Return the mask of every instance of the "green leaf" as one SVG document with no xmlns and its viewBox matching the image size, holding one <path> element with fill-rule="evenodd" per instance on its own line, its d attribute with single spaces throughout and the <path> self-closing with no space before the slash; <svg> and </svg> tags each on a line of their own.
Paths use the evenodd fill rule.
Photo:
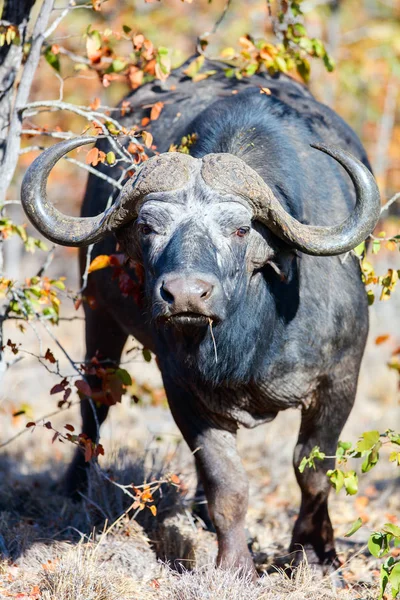
<svg viewBox="0 0 400 600">
<path fill-rule="evenodd" d="M 278 71 L 285 73 L 287 72 L 287 66 L 286 62 L 284 58 L 278 55 L 274 59 L 274 65 Z"/>
<path fill-rule="evenodd" d="M 380 436 L 379 431 L 374 430 L 372 431 L 368 431 L 363 433 L 360 439 L 356 445 L 356 449 L 358 452 L 362 452 L 370 450 L 376 445 L 379 440 L 380 442 Z"/>
<path fill-rule="evenodd" d="M 300 76 L 302 77 L 303 81 L 307 83 L 309 81 L 310 73 L 311 69 L 310 64 L 306 59 L 301 59 L 297 64 L 297 70 Z"/>
<path fill-rule="evenodd" d="M 298 37 L 307 35 L 307 33 L 306 29 L 304 25 L 300 23 L 295 23 L 293 26 L 294 30 L 294 34 Z"/>
<path fill-rule="evenodd" d="M 380 558 L 386 554 L 390 550 L 389 546 L 389 542 L 390 538 L 388 534 L 384 534 L 380 532 L 375 532 L 370 535 L 368 542 L 368 548 L 371 554 L 376 558 Z"/>
<path fill-rule="evenodd" d="M 355 495 L 358 491 L 358 479 L 357 475 L 354 471 L 350 471 L 346 473 L 345 472 L 344 481 L 344 486 L 348 495 Z"/>
<path fill-rule="evenodd" d="M 389 460 L 391 462 L 397 462 L 397 465 L 400 466 L 400 452 L 398 452 L 394 451 L 390 453 Z"/>
<path fill-rule="evenodd" d="M 318 39 L 313 39 L 312 42 L 314 51 L 316 56 L 320 58 L 324 56 L 326 53 L 325 47 L 322 41 Z"/>
<path fill-rule="evenodd" d="M 150 350 L 146 349 L 148 348 L 143 348 L 142 353 L 143 357 L 146 362 L 150 362 L 152 357 L 151 354 Z"/>
<path fill-rule="evenodd" d="M 381 600 L 382 599 L 386 588 L 389 581 L 389 566 L 385 563 L 381 565 L 380 574 L 380 591 L 379 600 Z"/>
<path fill-rule="evenodd" d="M 349 537 L 353 535 L 355 532 L 359 530 L 363 523 L 362 519 L 359 517 L 352 525 L 348 532 L 345 533 L 345 537 Z"/>
<path fill-rule="evenodd" d="M 400 562 L 396 562 L 398 563 L 394 564 L 390 571 L 389 580 L 392 590 L 392 597 L 395 598 L 399 594 L 400 590 Z"/>
<path fill-rule="evenodd" d="M 113 59 L 111 67 L 113 72 L 118 73 L 122 71 L 126 68 L 127 64 L 124 60 L 118 59 Z"/>
<path fill-rule="evenodd" d="M 202 55 L 200 55 L 192 61 L 186 69 L 185 68 L 184 74 L 186 75 L 192 79 L 198 74 L 202 67 L 205 61 L 205 57 Z"/>
<path fill-rule="evenodd" d="M 396 537 L 400 538 L 400 527 L 391 523 L 386 523 L 382 529 L 383 532 L 388 533 L 393 536 Z"/>
<path fill-rule="evenodd" d="M 323 61 L 328 72 L 332 72 L 335 68 L 335 62 L 333 58 L 327 53 L 326 53 L 323 58 Z"/>
<path fill-rule="evenodd" d="M 303 458 L 300 463 L 298 469 L 300 473 L 303 473 L 305 469 L 308 465 L 308 461 L 307 457 L 303 457 Z"/>
<path fill-rule="evenodd" d="M 373 240 L 372 247 L 372 252 L 373 254 L 377 254 L 379 251 L 381 246 L 381 242 L 378 240 Z"/>
<path fill-rule="evenodd" d="M 51 67 L 55 69 L 59 74 L 60 71 L 60 63 L 59 56 L 53 53 L 51 47 L 52 46 L 48 46 L 45 51 L 44 55 L 46 60 Z"/>
<path fill-rule="evenodd" d="M 128 386 L 132 385 L 132 380 L 130 374 L 124 369 L 120 368 L 116 370 L 116 375 L 124 385 Z"/>
<path fill-rule="evenodd" d="M 387 435 L 390 441 L 395 444 L 400 445 L 400 433 L 396 433 L 395 431 L 391 430 L 387 430 Z"/>
<path fill-rule="evenodd" d="M 125 25 L 123 25 L 123 29 L 124 33 L 129 34 L 132 30 L 129 26 Z"/>
<path fill-rule="evenodd" d="M 111 151 L 107 153 L 106 158 L 108 164 L 111 165 L 115 163 L 116 162 L 116 158 L 114 152 Z"/>
<path fill-rule="evenodd" d="M 343 486 L 344 482 L 344 473 L 343 471 L 339 469 L 334 469 L 336 470 L 330 470 L 326 473 L 329 479 L 331 484 L 337 493 L 339 493 Z"/>
<path fill-rule="evenodd" d="M 231 78 L 235 76 L 235 69 L 231 68 L 224 70 L 225 75 L 227 78 Z"/>
<path fill-rule="evenodd" d="M 252 63 L 254 64 L 250 64 L 246 69 L 246 75 L 250 77 L 256 73 L 258 67 L 256 63 Z"/>
<path fill-rule="evenodd" d="M 366 248 L 365 246 L 365 242 L 363 242 L 357 246 L 353 250 L 357 256 L 362 257 L 365 252 Z"/>
</svg>

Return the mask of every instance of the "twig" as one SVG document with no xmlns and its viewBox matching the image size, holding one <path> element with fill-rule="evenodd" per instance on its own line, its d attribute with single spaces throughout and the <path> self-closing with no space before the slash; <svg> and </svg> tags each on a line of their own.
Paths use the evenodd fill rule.
<svg viewBox="0 0 400 600">
<path fill-rule="evenodd" d="M 54 257 L 56 246 L 53 244 L 50 250 L 47 255 L 45 260 L 43 264 L 38 271 L 36 275 L 38 277 L 42 277 L 43 275 L 50 265 Z"/>
<path fill-rule="evenodd" d="M 100 120 L 105 118 L 120 131 L 123 126 L 115 119 L 104 114 L 90 109 L 89 107 L 76 105 L 58 100 L 51 101 L 38 101 L 30 103 L 26 103 L 20 112 L 27 116 L 32 116 L 38 113 L 35 109 L 40 108 L 48 109 L 51 112 L 55 110 L 64 110 L 75 113 L 90 122 L 96 123 L 102 130 L 111 145 L 118 155 L 130 164 L 134 165 L 132 157 L 127 151 L 122 144 L 118 142 L 117 137 L 112 137 L 105 124 Z M 131 139 L 136 140 L 135 136 L 129 136 Z"/>
<path fill-rule="evenodd" d="M 52 137 L 58 139 L 69 139 L 75 137 L 75 134 L 72 132 L 66 132 L 48 131 L 44 131 L 33 129 L 22 129 L 21 132 L 22 135 L 32 135 L 45 136 Z"/>
<path fill-rule="evenodd" d="M 50 336 L 67 359 L 75 371 L 81 375 L 80 371 L 64 347 L 59 341 L 58 339 L 51 330 L 46 322 L 41 319 L 38 314 L 39 321 L 40 319 L 46 330 Z M 96 409 L 92 398 L 87 398 L 91 407 L 93 414 L 94 419 L 96 426 L 96 438 L 95 443 L 98 444 L 100 435 L 100 426 Z M 82 376 L 84 380 L 86 376 Z"/>
<path fill-rule="evenodd" d="M 78 297 L 86 289 L 89 272 L 89 268 L 91 263 L 91 259 L 94 243 L 88 246 L 86 254 L 86 259 L 85 268 L 84 272 L 82 276 L 82 283 L 80 288 L 77 293 Z M 117 188 L 119 186 L 124 187 L 120 184 L 126 176 L 128 170 L 124 169 L 122 172 L 118 180 L 114 182 Z M 108 198 L 106 206 L 106 210 L 111 207 L 114 198 L 112 192 Z"/>
<path fill-rule="evenodd" d="M 381 209 L 381 216 L 382 214 L 382 213 L 390 208 L 390 206 L 400 198 L 400 192 L 398 193 L 397 193 L 390 199 L 389 199 Z"/>
<path fill-rule="evenodd" d="M 68 410 L 73 406 L 79 404 L 79 399 L 74 402 L 69 402 L 68 406 L 62 407 L 57 410 L 47 414 L 41 417 L 34 422 L 50 419 L 49 418 Z M 0 444 L 0 448 L 6 447 L 8 445 L 25 433 L 31 430 L 25 427 L 25 428 L 21 430 L 16 434 L 7 440 L 7 441 Z"/>
<path fill-rule="evenodd" d="M 70 1 L 68 5 L 65 9 L 63 9 L 61 13 L 53 22 L 48 29 L 44 32 L 43 37 L 46 39 L 56 30 L 58 26 L 61 22 L 69 13 L 74 7 L 72 2 Z M 81 6 L 76 7 L 75 5 L 75 8 L 81 8 Z"/>
<path fill-rule="evenodd" d="M 65 160 L 74 164 L 98 177 L 113 186 L 120 190 L 124 187 L 116 180 L 108 176 L 87 164 L 77 160 L 70 157 L 65 157 Z"/>
<path fill-rule="evenodd" d="M 220 16 L 215 23 L 211 31 L 207 31 L 202 34 L 197 38 L 196 47 L 198 53 L 204 55 L 204 52 L 202 46 L 202 42 L 212 35 L 216 33 L 219 27 L 225 18 L 228 11 L 230 7 L 232 0 L 226 0 L 225 4 Z"/>
</svg>

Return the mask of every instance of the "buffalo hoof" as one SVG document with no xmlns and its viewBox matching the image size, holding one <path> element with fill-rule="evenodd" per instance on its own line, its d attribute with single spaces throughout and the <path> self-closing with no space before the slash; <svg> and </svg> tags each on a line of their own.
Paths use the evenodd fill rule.
<svg viewBox="0 0 400 600">
<path fill-rule="evenodd" d="M 306 562 L 315 575 L 322 578 L 329 577 L 335 589 L 342 589 L 346 587 L 341 570 L 341 563 L 334 549 L 326 552 L 322 560 L 318 557 L 313 546 L 306 544 L 291 554 L 290 566 L 286 563 L 285 568 L 286 572 L 294 572 L 294 569 L 299 566 L 302 562 Z"/>
</svg>

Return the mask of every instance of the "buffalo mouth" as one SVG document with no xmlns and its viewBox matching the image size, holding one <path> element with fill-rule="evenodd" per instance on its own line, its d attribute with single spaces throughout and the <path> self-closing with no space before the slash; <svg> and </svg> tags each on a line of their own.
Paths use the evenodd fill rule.
<svg viewBox="0 0 400 600">
<path fill-rule="evenodd" d="M 190 312 L 181 312 L 183 313 L 178 313 L 168 316 L 167 322 L 175 326 L 182 327 L 188 327 L 186 326 L 195 327 L 204 327 L 209 325 L 211 318 L 203 314 Z"/>
</svg>

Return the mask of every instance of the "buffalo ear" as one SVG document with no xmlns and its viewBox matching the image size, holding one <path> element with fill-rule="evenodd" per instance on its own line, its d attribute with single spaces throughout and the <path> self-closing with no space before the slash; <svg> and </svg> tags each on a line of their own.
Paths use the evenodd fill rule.
<svg viewBox="0 0 400 600">
<path fill-rule="evenodd" d="M 115 236 L 117 240 L 117 244 L 121 249 L 129 258 L 135 262 L 142 263 L 142 258 L 140 248 L 134 233 L 133 221 L 121 227 L 115 232 Z"/>
<path fill-rule="evenodd" d="M 294 258 L 295 260 L 298 254 L 294 251 L 281 249 L 275 254 L 267 260 L 266 265 L 269 265 L 277 274 L 282 282 L 287 283 L 291 281 L 293 275 L 294 267 Z"/>
</svg>

